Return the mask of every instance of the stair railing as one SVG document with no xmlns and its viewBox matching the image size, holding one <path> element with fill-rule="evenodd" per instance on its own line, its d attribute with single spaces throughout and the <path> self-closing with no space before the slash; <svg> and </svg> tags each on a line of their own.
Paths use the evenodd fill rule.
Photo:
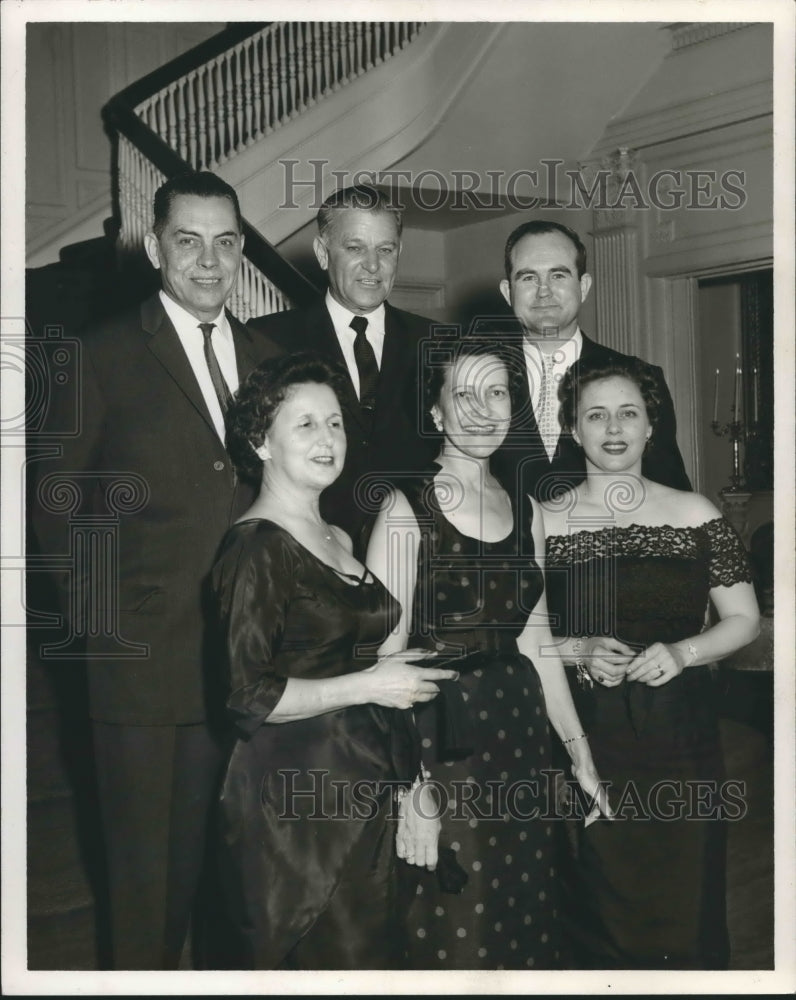
<svg viewBox="0 0 796 1000">
<path fill-rule="evenodd" d="M 117 244 L 121 255 L 140 255 L 145 233 L 150 230 L 153 193 L 166 178 L 189 169 L 212 170 L 372 68 L 378 66 L 412 41 L 424 25 L 420 22 L 308 22 L 243 23 L 231 26 L 123 90 L 102 109 L 106 121 L 118 134 L 117 167 L 118 188 L 116 193 L 121 224 Z M 303 304 L 320 293 L 318 288 L 293 267 L 261 234 L 244 221 L 245 249 L 239 278 L 228 307 L 241 320 Z"/>
</svg>

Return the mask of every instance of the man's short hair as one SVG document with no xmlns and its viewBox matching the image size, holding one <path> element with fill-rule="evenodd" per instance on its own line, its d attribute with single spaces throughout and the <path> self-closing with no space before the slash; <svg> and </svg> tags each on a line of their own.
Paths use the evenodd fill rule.
<svg viewBox="0 0 796 1000">
<path fill-rule="evenodd" d="M 336 216 L 345 210 L 354 209 L 376 213 L 384 213 L 392 215 L 395 221 L 399 238 L 402 231 L 402 212 L 393 205 L 385 193 L 368 185 L 358 185 L 337 190 L 324 200 L 318 212 L 317 221 L 319 235 L 324 238 L 333 225 Z"/>
<path fill-rule="evenodd" d="M 555 233 L 560 233 L 571 241 L 576 251 L 576 260 L 577 276 L 579 280 L 587 270 L 587 251 L 577 232 L 562 224 L 547 220 L 532 220 L 521 225 L 511 232 L 507 240 L 504 252 L 504 266 L 507 280 L 511 281 L 512 261 L 512 252 L 517 243 L 526 236 L 534 236 Z"/>
<path fill-rule="evenodd" d="M 173 199 L 181 195 L 192 195 L 205 198 L 220 197 L 229 199 L 233 206 L 239 231 L 242 231 L 242 220 L 239 203 L 235 190 L 218 176 L 210 172 L 188 172 L 175 175 L 159 187 L 155 194 L 153 209 L 154 215 L 153 232 L 159 239 L 166 225 Z"/>
</svg>

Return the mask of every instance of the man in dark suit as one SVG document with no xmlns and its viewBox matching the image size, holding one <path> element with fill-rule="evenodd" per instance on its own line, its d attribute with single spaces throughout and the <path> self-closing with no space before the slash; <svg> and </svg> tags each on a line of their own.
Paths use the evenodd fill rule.
<svg viewBox="0 0 796 1000">
<path fill-rule="evenodd" d="M 111 898 L 113 961 L 117 969 L 177 968 L 199 879 L 209 808 L 217 786 L 222 751 L 214 718 L 224 707 L 216 685 L 218 662 L 208 624 L 206 581 L 225 530 L 253 502 L 252 490 L 238 482 L 224 446 L 224 408 L 237 383 L 262 357 L 255 338 L 223 308 L 239 271 L 243 242 L 239 205 L 233 189 L 211 173 L 197 173 L 169 179 L 155 194 L 153 230 L 144 237 L 148 258 L 161 275 L 162 291 L 139 306 L 82 336 L 79 391 L 71 404 L 55 405 L 47 420 L 51 435 L 62 433 L 59 458 L 41 463 L 33 516 L 40 551 L 55 556 L 67 552 L 72 567 L 58 577 L 68 626 L 85 634 L 95 755 Z M 117 519 L 109 550 L 80 556 L 93 528 L 102 529 Z M 71 541 L 62 498 L 74 495 L 70 525 L 82 528 Z"/>
<path fill-rule="evenodd" d="M 580 307 L 590 291 L 592 279 L 587 270 L 586 249 L 576 232 L 555 222 L 538 220 L 523 224 L 511 233 L 505 247 L 505 277 L 499 285 L 502 294 L 511 307 L 520 327 L 509 336 L 513 360 L 519 374 L 519 389 L 507 442 L 493 460 L 493 468 L 511 491 L 518 489 L 544 500 L 560 485 L 573 486 L 586 478 L 584 453 L 559 423 L 558 387 L 567 369 L 582 362 L 608 362 L 623 355 L 588 338 L 577 324 Z M 676 421 L 671 397 L 661 368 L 648 366 L 656 381 L 661 402 L 657 424 L 641 466 L 644 475 L 653 480 L 684 491 L 691 488 L 676 440 Z"/>
<path fill-rule="evenodd" d="M 366 185 L 339 190 L 324 201 L 317 216 L 318 234 L 312 246 L 321 267 L 327 272 L 329 285 L 325 298 L 308 308 L 252 319 L 248 327 L 266 335 L 275 353 L 313 350 L 336 362 L 345 374 L 341 403 L 347 435 L 347 454 L 342 476 L 321 496 L 321 512 L 324 519 L 345 529 L 353 538 L 359 555 L 364 555 L 367 531 L 379 506 L 379 490 L 374 488 L 382 476 L 423 468 L 433 456 L 432 447 L 421 437 L 418 403 L 420 341 L 429 335 L 432 320 L 394 308 L 386 302 L 394 283 L 401 249 L 402 216 L 379 191 Z"/>
</svg>

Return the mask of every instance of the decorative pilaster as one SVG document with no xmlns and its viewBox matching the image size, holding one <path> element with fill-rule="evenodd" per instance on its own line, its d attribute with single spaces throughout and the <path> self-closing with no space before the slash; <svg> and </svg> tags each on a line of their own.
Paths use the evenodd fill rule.
<svg viewBox="0 0 796 1000">
<path fill-rule="evenodd" d="M 635 154 L 632 150 L 622 147 L 602 159 L 581 164 L 581 177 L 586 186 L 593 209 L 593 219 L 595 296 L 597 317 L 597 333 L 601 342 L 624 353 L 641 354 L 641 330 L 640 281 L 637 210 L 634 206 L 640 204 L 640 184 L 637 178 Z"/>
</svg>

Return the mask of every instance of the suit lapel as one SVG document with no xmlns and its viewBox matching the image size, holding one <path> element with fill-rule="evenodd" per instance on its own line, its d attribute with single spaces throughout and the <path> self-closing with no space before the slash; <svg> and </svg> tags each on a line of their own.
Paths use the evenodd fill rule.
<svg viewBox="0 0 796 1000">
<path fill-rule="evenodd" d="M 314 308 L 308 318 L 313 327 L 308 332 L 308 346 L 323 353 L 339 367 L 343 376 L 340 403 L 345 415 L 356 422 L 363 430 L 368 427 L 353 383 L 330 315 L 324 301 L 318 309 L 316 316 Z"/>
<path fill-rule="evenodd" d="M 177 386 L 190 401 L 212 432 L 217 441 L 218 435 L 190 363 L 180 342 L 179 338 L 157 295 L 142 303 L 141 309 L 142 328 L 149 334 L 148 348 L 169 373 Z"/>
<path fill-rule="evenodd" d="M 258 362 L 252 352 L 252 337 L 248 330 L 227 310 L 226 315 L 232 331 L 239 382 L 241 383 Z"/>
</svg>

